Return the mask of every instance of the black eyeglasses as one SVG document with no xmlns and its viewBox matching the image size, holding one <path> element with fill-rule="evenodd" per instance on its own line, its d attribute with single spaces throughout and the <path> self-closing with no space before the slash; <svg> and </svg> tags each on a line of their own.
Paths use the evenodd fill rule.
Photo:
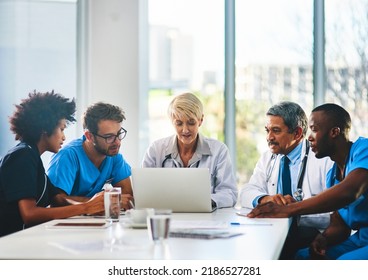
<svg viewBox="0 0 368 280">
<path fill-rule="evenodd" d="M 122 127 L 116 135 L 103 136 L 96 133 L 91 133 L 94 135 L 103 138 L 107 144 L 111 144 L 115 142 L 117 140 L 115 139 L 123 140 L 125 137 L 128 131 L 123 128 Z"/>
</svg>

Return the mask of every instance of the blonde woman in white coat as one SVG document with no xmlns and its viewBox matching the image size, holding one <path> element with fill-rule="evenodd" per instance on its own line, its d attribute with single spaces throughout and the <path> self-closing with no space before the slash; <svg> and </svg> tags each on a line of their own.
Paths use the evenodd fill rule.
<svg viewBox="0 0 368 280">
<path fill-rule="evenodd" d="M 235 176 L 227 146 L 223 143 L 217 140 L 205 137 L 199 133 L 199 129 L 203 122 L 204 115 L 202 102 L 193 93 L 183 93 L 173 98 L 168 108 L 168 113 L 176 132 L 174 135 L 157 140 L 150 145 L 144 157 L 142 164 L 143 167 L 152 167 L 165 168 L 172 167 L 181 168 L 185 167 L 194 168 L 208 168 L 211 176 L 211 195 L 213 207 L 221 208 L 226 207 L 233 207 L 237 200 L 237 189 Z"/>
</svg>

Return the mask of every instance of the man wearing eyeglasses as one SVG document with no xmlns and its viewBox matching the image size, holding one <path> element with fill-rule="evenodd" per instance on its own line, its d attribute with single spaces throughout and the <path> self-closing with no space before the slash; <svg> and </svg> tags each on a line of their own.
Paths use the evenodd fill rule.
<svg viewBox="0 0 368 280">
<path fill-rule="evenodd" d="M 80 138 L 73 140 L 65 146 L 51 158 L 48 170 L 48 175 L 52 182 L 56 186 L 66 195 L 77 201 L 82 201 L 91 197 L 102 190 L 105 184 L 110 184 L 115 187 L 121 187 L 122 191 L 122 208 L 129 209 L 130 205 L 129 201 L 133 199 L 130 177 L 131 173 L 131 168 L 119 151 L 121 143 L 127 132 L 121 125 L 125 117 L 124 113 L 120 107 L 106 103 L 99 102 L 90 106 L 84 114 L 83 123 L 84 135 Z"/>
</svg>

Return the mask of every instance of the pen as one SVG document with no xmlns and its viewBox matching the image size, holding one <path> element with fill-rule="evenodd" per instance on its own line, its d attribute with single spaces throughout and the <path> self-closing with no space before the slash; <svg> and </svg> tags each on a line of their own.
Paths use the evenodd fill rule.
<svg viewBox="0 0 368 280">
<path fill-rule="evenodd" d="M 129 200 L 129 203 L 132 209 L 136 208 L 135 207 L 134 203 L 131 201 L 133 200 Z"/>
<path fill-rule="evenodd" d="M 243 223 L 235 222 L 231 222 L 230 225 L 237 226 L 272 226 L 272 223 Z"/>
</svg>

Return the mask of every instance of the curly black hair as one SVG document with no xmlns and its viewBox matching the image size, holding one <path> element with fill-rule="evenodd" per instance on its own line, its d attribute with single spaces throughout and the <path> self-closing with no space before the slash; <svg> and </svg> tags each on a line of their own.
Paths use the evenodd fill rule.
<svg viewBox="0 0 368 280">
<path fill-rule="evenodd" d="M 28 98 L 22 100 L 20 104 L 15 105 L 16 109 L 12 116 L 9 119 L 11 131 L 15 134 L 15 139 L 18 140 L 24 141 L 30 144 L 36 144 L 40 139 L 42 134 L 45 133 L 50 136 L 62 119 L 66 119 L 67 123 L 74 122 L 76 121 L 74 117 L 76 106 L 74 98 L 71 100 L 51 91 L 51 92 L 42 93 L 34 91 L 28 94 Z"/>
</svg>

